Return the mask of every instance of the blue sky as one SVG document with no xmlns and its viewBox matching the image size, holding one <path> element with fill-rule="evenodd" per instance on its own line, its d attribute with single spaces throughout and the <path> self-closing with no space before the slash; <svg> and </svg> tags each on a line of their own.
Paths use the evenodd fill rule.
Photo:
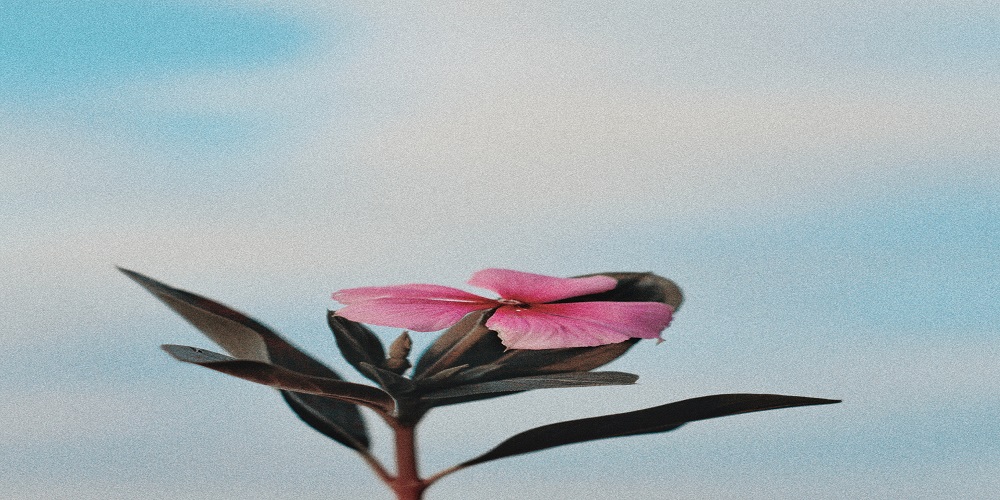
<svg viewBox="0 0 1000 500">
<path fill-rule="evenodd" d="M 305 427 L 266 389 L 172 361 L 156 348 L 160 343 L 211 344 L 113 269 L 118 264 L 246 310 L 350 377 L 348 365 L 339 363 L 323 318 L 333 289 L 420 281 L 459 286 L 474 270 L 496 266 L 562 276 L 612 270 L 653 271 L 677 280 L 688 298 L 661 346 L 642 345 L 614 367 L 641 375 L 637 387 L 527 394 L 433 412 L 424 429 L 427 471 L 448 466 L 534 425 L 721 392 L 773 392 L 845 399 L 841 405 L 742 416 L 688 426 L 674 433 L 557 449 L 468 469 L 433 486 L 429 499 L 467 498 L 472 489 L 491 497 L 597 499 L 624 492 L 635 498 L 723 498 L 991 498 L 1000 488 L 997 304 L 1000 254 L 1000 129 L 998 105 L 1000 26 L 995 2 L 840 2 L 819 8 L 811 2 L 632 2 L 626 7 L 596 2 L 490 2 L 479 7 L 320 1 L 126 2 L 6 2 L 0 13 L 0 232 L 3 363 L 0 484 L 11 498 L 370 498 L 384 493 L 359 460 Z"/>
<path fill-rule="evenodd" d="M 72 94 L 80 91 L 136 79 L 161 79 L 172 73 L 206 68 L 213 70 L 261 65 L 292 55 L 307 42 L 308 29 L 291 19 L 281 19 L 259 12 L 177 3 L 160 4 L 108 1 L 79 3 L 14 1 L 7 3 L 1 19 L 5 48 L 2 63 L 5 67 L 3 89 L 19 98 L 50 98 L 55 94 Z"/>
</svg>

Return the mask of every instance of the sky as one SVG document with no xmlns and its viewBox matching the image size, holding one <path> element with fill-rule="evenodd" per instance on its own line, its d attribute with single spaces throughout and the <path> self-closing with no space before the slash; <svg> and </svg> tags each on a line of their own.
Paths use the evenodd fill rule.
<svg viewBox="0 0 1000 500">
<path fill-rule="evenodd" d="M 171 343 L 213 348 L 209 341 L 113 268 L 116 264 L 225 303 L 262 320 L 351 380 L 362 381 L 338 355 L 324 319 L 332 291 L 348 287 L 419 282 L 461 286 L 476 269 L 499 267 L 562 276 L 608 271 L 651 271 L 677 281 L 687 298 L 660 346 L 643 342 L 610 368 L 640 375 L 636 386 L 541 391 L 436 410 L 421 427 L 423 470 L 431 472 L 475 456 L 518 431 L 560 420 L 628 411 L 714 393 L 761 392 L 843 399 L 840 405 L 782 410 L 695 423 L 673 432 L 563 447 L 468 468 L 433 485 L 427 498 L 601 499 L 606 498 L 994 498 L 1000 489 L 1000 325 L 995 314 L 1000 278 L 1000 4 L 992 1 L 682 2 L 389 2 L 294 0 L 9 2 L 0 7 L 0 320 L 0 364 L 0 485 L 6 498 L 98 499 L 390 498 L 357 457 L 300 423 L 272 390 L 169 359 L 157 345 Z M 377 450 L 386 456 L 388 434 L 369 418 Z M 419 350 L 434 336 L 415 338 Z M 377 329 L 386 341 L 398 332 Z"/>
</svg>

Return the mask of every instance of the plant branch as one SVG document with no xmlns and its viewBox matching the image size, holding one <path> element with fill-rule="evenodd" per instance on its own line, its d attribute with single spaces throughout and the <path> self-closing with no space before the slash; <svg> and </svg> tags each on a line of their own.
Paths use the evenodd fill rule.
<svg viewBox="0 0 1000 500">
<path fill-rule="evenodd" d="M 428 487 L 444 477 L 465 468 L 464 466 L 460 465 L 457 465 L 444 469 L 428 477 L 425 481 L 426 486 Z"/>
<path fill-rule="evenodd" d="M 391 484 L 395 479 L 375 457 L 371 454 L 366 452 L 359 453 L 363 459 L 380 479 L 387 484 Z"/>
</svg>

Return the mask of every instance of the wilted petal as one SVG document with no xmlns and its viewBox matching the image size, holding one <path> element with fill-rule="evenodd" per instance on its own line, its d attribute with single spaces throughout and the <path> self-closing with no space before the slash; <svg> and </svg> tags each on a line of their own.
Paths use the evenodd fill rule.
<svg viewBox="0 0 1000 500">
<path fill-rule="evenodd" d="M 594 293 L 604 292 L 615 288 L 617 281 L 613 278 L 605 276 L 594 276 L 582 278 L 561 278 L 504 269 L 491 268 L 479 271 L 473 274 L 468 283 L 474 286 L 494 291 L 504 298 L 529 303 L 544 303 Z"/>
<path fill-rule="evenodd" d="M 517 349 L 545 349 L 594 346 L 621 342 L 630 338 L 658 338 L 661 331 L 668 326 L 671 318 L 672 308 L 666 304 L 651 302 L 580 302 L 553 304 L 533 304 L 525 308 L 506 306 L 497 310 L 485 325 L 496 331 L 506 347 Z"/>
<path fill-rule="evenodd" d="M 341 290 L 333 294 L 333 298 L 347 306 L 339 310 L 335 314 L 353 321 L 383 326 L 406 328 L 414 331 L 425 332 L 441 330 L 454 324 L 470 312 L 496 307 L 496 302 L 455 288 L 435 285 L 414 284 L 380 287 L 364 287 Z"/>
</svg>

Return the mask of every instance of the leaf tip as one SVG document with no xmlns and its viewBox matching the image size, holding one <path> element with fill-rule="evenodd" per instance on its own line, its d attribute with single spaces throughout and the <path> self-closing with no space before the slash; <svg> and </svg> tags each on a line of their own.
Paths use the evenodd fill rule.
<svg viewBox="0 0 1000 500">
<path fill-rule="evenodd" d="M 228 361 L 235 361 L 238 359 L 204 349 L 188 346 L 169 344 L 165 344 L 160 347 L 175 359 L 183 362 L 203 365 L 209 363 Z"/>
<path fill-rule="evenodd" d="M 176 360 L 183 361 L 187 358 L 186 354 L 194 348 L 186 346 L 171 344 L 164 344 L 159 347 Z"/>
<path fill-rule="evenodd" d="M 115 269 L 132 279 L 136 279 L 142 275 L 132 270 L 125 268 L 121 266 L 115 265 Z"/>
<path fill-rule="evenodd" d="M 166 286 L 159 282 L 147 276 L 132 270 L 118 266 L 115 266 L 117 270 L 126 275 L 130 279 L 149 291 L 152 293 L 154 288 L 165 288 Z"/>
</svg>

